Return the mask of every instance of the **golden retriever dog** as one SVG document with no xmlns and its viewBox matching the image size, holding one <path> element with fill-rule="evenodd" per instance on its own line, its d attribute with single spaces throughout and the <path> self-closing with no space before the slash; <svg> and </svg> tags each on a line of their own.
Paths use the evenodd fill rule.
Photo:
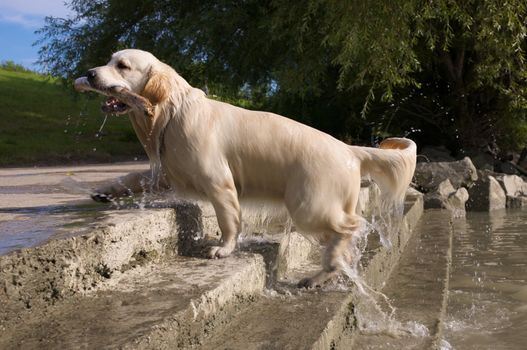
<svg viewBox="0 0 527 350">
<path fill-rule="evenodd" d="M 117 114 L 128 113 L 133 127 L 151 162 L 151 174 L 131 174 L 98 190 L 93 199 L 115 197 L 142 190 L 141 181 L 148 177 L 158 186 L 169 188 L 178 194 L 202 197 L 212 202 L 222 235 L 219 245 L 211 247 L 207 254 L 210 259 L 228 257 L 236 247 L 237 237 L 241 229 L 240 199 L 280 201 L 286 207 L 297 230 L 316 237 L 325 247 L 322 272 L 299 282 L 300 287 L 319 286 L 342 271 L 342 262 L 351 261 L 349 245 L 354 234 L 360 229 L 363 220 L 356 212 L 362 176 L 370 176 L 380 187 L 386 198 L 402 202 L 407 188 L 412 178 L 416 161 L 416 146 L 413 141 L 403 138 L 388 138 L 377 148 L 350 146 L 322 132 L 287 118 L 268 112 L 248 110 L 208 98 L 202 90 L 193 87 L 172 68 L 146 51 L 128 49 L 114 53 L 107 65 L 91 69 L 74 83 L 78 91 L 93 91 L 109 96 L 102 111 Z"/>
</svg>

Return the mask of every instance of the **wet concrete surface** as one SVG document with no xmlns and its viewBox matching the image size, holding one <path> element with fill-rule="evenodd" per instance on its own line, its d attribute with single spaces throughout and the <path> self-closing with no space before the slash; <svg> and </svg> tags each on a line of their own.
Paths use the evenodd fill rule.
<svg viewBox="0 0 527 350">
<path fill-rule="evenodd" d="M 250 307 L 237 314 L 235 318 L 228 324 L 216 330 L 215 334 L 199 347 L 203 350 L 226 349 L 236 350 L 255 349 L 282 349 L 286 350 L 307 349 L 327 349 L 331 347 L 331 341 L 324 343 L 324 336 L 328 323 L 333 322 L 340 325 L 332 325 L 331 328 L 339 328 L 329 338 L 351 338 L 354 327 L 353 305 L 349 299 L 349 293 L 342 291 L 304 291 L 295 295 L 284 295 L 276 294 L 263 296 Z M 343 348 L 343 344 L 338 344 Z"/>
<path fill-rule="evenodd" d="M 355 305 L 358 296 L 352 281 L 345 277 L 320 289 L 307 291 L 296 288 L 294 282 L 311 275 L 321 267 L 312 260 L 310 264 L 298 265 L 290 271 L 286 278 L 274 284 L 271 289 L 251 307 L 236 315 L 230 323 L 219 327 L 212 336 L 204 340 L 198 349 L 231 349 L 235 350 L 250 349 L 344 349 L 359 348 L 354 345 L 358 332 L 358 322 Z M 393 245 L 391 249 L 380 246 L 376 234 L 370 234 L 370 251 L 363 255 L 361 274 L 366 284 L 377 287 L 387 278 L 411 236 L 422 213 L 422 201 L 420 196 L 409 195 L 406 207 L 401 231 L 395 232 L 389 237 Z"/>
<path fill-rule="evenodd" d="M 402 232 L 393 234 L 391 249 L 383 248 L 375 234 L 371 236 L 363 260 L 362 279 L 375 289 L 382 289 L 396 309 L 393 319 L 407 331 L 420 324 L 428 331 L 419 335 L 402 334 L 396 337 L 385 329 L 369 334 L 360 330 L 386 320 L 359 312 L 356 294 L 344 283 L 313 291 L 299 291 L 294 285 L 299 278 L 308 276 L 320 267 L 311 244 L 294 233 L 268 242 L 261 238 L 252 243 L 248 240 L 239 245 L 245 250 L 227 259 L 213 261 L 176 255 L 192 249 L 196 230 L 218 231 L 212 216 L 204 207 L 172 209 L 121 210 L 92 203 L 88 196 L 91 186 L 134 170 L 144 170 L 148 165 L 134 163 L 123 166 L 19 169 L 0 169 L 0 349 L 113 348 L 148 349 L 198 348 L 207 349 L 450 349 L 523 349 L 526 343 L 527 315 L 527 211 L 511 210 L 468 214 L 466 219 L 452 219 L 445 211 L 427 211 L 419 222 L 423 207 L 417 194 L 409 195 Z M 377 302 L 386 313 L 390 310 L 377 294 Z M 209 221 L 196 225 L 195 214 Z"/>
<path fill-rule="evenodd" d="M 94 203 L 89 197 L 92 189 L 105 181 L 119 177 L 133 171 L 143 171 L 148 169 L 148 164 L 138 162 L 107 165 L 103 165 L 64 167 L 16 168 L 0 169 L 0 255 L 6 254 L 12 250 L 39 245 L 51 238 L 60 238 L 70 235 L 81 234 L 90 229 L 90 225 L 99 221 L 103 218 L 108 207 Z"/>
<path fill-rule="evenodd" d="M 0 349 L 54 349 L 58 348 L 73 349 L 83 348 L 92 349 L 108 349 L 128 347 L 159 348 L 167 341 L 184 346 L 192 344 L 203 332 L 205 328 L 210 327 L 231 312 L 230 308 L 241 308 L 252 301 L 251 295 L 263 289 L 265 276 L 262 258 L 248 254 L 239 254 L 235 257 L 221 260 L 209 260 L 184 258 L 175 258 L 159 264 L 146 266 L 122 276 L 90 296 L 70 298 L 61 303 L 60 307 L 51 307 L 44 309 L 37 309 L 20 319 L 5 323 L 1 328 Z M 149 342 L 155 342 L 154 346 L 149 346 Z M 230 301 L 236 300 L 236 305 Z"/>
<path fill-rule="evenodd" d="M 180 348 L 237 348 L 271 349 L 278 348 L 349 349 L 357 330 L 352 290 L 346 284 L 315 291 L 300 291 L 295 287 L 299 278 L 310 275 L 321 267 L 309 242 L 294 233 L 266 242 L 258 236 L 255 244 L 241 242 L 242 251 L 227 259 L 213 260 L 177 255 L 192 252 L 197 231 L 209 230 L 213 237 L 218 228 L 205 207 L 153 209 L 110 211 L 108 206 L 93 204 L 87 198 L 90 186 L 133 170 L 126 167 L 67 169 L 29 169 L 25 171 L 9 169 L 1 173 L 0 196 L 11 202 L 0 209 L 5 230 L 0 232 L 0 244 L 5 254 L 0 256 L 0 302 L 4 307 L 0 312 L 0 348 L 16 349 L 95 348 L 167 349 Z M 422 211 L 422 196 L 409 194 L 401 230 L 391 232 L 392 249 L 383 248 L 374 234 L 364 257 L 363 280 L 378 289 L 387 278 L 404 250 Z M 364 191 L 363 211 L 374 205 L 375 191 Z M 20 239 L 13 243 L 12 237 Z"/>
<path fill-rule="evenodd" d="M 527 210 L 502 210 L 485 213 L 469 212 L 466 218 L 451 218 L 446 211 L 428 210 L 423 216 L 412 239 L 391 276 L 382 290 L 395 308 L 395 319 L 399 322 L 417 322 L 427 327 L 429 333 L 423 337 L 403 336 L 394 337 L 381 331 L 374 335 L 361 333 L 356 339 L 353 348 L 366 349 L 524 349 L 527 342 L 527 227 Z M 384 310 L 388 312 L 388 308 L 383 304 Z M 371 315 L 367 321 L 372 324 Z"/>
<path fill-rule="evenodd" d="M 45 242 L 50 239 L 59 239 L 82 234 L 88 232 L 98 222 L 106 217 L 106 210 L 101 208 L 99 205 L 89 203 L 81 204 L 74 203 L 69 205 L 57 206 L 50 205 L 48 206 L 26 207 L 22 208 L 0 208 L 0 256 L 14 250 L 24 248 L 36 246 Z"/>
</svg>

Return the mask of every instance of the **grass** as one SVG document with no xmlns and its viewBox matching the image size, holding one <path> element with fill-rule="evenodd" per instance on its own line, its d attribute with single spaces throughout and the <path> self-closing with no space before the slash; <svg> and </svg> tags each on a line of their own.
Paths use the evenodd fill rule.
<svg viewBox="0 0 527 350">
<path fill-rule="evenodd" d="M 101 133 L 98 132 L 106 116 L 99 109 L 101 97 L 82 95 L 74 92 L 72 87 L 66 87 L 56 79 L 29 72 L 0 69 L 0 166 L 42 165 L 133 160 L 138 157 L 146 158 L 127 116 L 109 116 Z"/>
</svg>

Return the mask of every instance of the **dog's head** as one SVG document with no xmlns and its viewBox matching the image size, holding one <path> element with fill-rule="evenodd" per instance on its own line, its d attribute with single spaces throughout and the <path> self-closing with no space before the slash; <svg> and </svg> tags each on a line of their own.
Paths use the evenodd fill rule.
<svg viewBox="0 0 527 350">
<path fill-rule="evenodd" d="M 170 89 L 169 84 L 169 79 L 166 66 L 150 53 L 144 51 L 132 49 L 126 49 L 113 54 L 111 59 L 106 65 L 90 69 L 85 76 L 75 80 L 75 88 L 79 91 L 94 91 L 109 96 L 101 108 L 105 113 L 120 114 L 127 113 L 134 109 L 139 109 L 151 116 L 154 106 L 161 103 L 168 98 Z"/>
</svg>

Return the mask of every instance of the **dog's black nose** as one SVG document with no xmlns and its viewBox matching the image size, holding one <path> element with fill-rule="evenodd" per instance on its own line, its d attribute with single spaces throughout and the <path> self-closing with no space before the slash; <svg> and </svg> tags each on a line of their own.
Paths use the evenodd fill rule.
<svg viewBox="0 0 527 350">
<path fill-rule="evenodd" d="M 92 69 L 88 71 L 87 74 L 88 81 L 92 82 L 95 78 L 96 77 L 96 73 L 95 69 Z"/>
</svg>

